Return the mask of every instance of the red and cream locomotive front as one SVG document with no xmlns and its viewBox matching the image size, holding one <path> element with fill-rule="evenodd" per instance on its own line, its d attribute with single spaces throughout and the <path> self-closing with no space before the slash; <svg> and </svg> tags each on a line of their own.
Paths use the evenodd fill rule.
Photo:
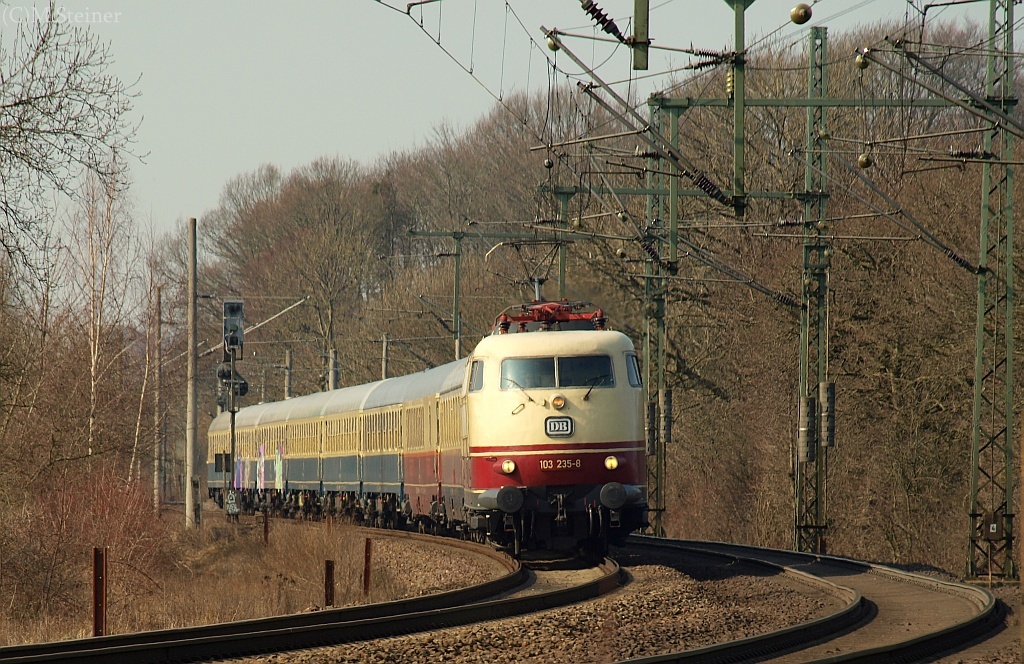
<svg viewBox="0 0 1024 664">
<path fill-rule="evenodd" d="M 643 407 L 644 396 L 637 357 L 632 342 L 622 333 L 603 329 L 528 331 L 501 333 L 484 338 L 471 356 L 466 400 L 471 480 L 465 494 L 470 528 L 487 531 L 489 539 L 511 549 L 540 549 L 605 551 L 609 542 L 619 542 L 646 523 L 645 458 Z"/>
</svg>

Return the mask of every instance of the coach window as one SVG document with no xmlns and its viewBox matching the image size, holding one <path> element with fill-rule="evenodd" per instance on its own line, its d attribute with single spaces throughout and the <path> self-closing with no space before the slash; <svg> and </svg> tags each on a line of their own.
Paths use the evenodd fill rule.
<svg viewBox="0 0 1024 664">
<path fill-rule="evenodd" d="M 501 389 L 506 390 L 511 389 L 555 387 L 555 361 L 553 357 L 546 358 L 525 358 L 507 359 L 502 362 L 501 369 Z"/>
<path fill-rule="evenodd" d="M 473 392 L 480 391 L 483 387 L 484 383 L 483 368 L 483 361 L 477 360 L 472 362 L 469 386 L 469 391 Z"/>
</svg>

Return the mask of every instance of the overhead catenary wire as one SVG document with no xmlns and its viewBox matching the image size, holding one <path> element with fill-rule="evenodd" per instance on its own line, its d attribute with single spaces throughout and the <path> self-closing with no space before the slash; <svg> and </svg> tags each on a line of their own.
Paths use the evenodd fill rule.
<svg viewBox="0 0 1024 664">
<path fill-rule="evenodd" d="M 959 266 L 977 275 L 979 269 L 969 261 L 940 240 L 906 210 L 880 189 L 855 166 L 841 157 L 835 157 L 842 165 L 889 205 L 898 211 L 899 216 L 906 220 L 916 228 L 925 242 L 938 249 Z M 897 219 L 896 215 L 886 213 L 872 204 L 866 203 L 871 207 L 884 216 L 893 220 Z"/>
<path fill-rule="evenodd" d="M 627 109 L 625 115 L 629 115 L 634 116 L 634 120 L 640 116 L 636 112 L 632 105 L 628 104 L 623 101 L 623 109 Z M 646 129 L 646 122 L 643 118 L 639 118 L 639 122 L 642 123 L 640 127 L 634 127 L 634 131 L 642 131 Z M 584 187 L 590 195 L 596 197 L 594 198 L 600 199 L 601 197 L 596 194 L 592 187 L 585 185 Z M 887 210 L 884 210 L 876 207 L 875 214 L 883 215 L 885 216 L 893 214 Z M 588 96 L 593 98 L 600 104 L 599 95 L 591 94 L 593 90 L 588 88 L 583 91 L 588 92 Z M 511 14 L 518 21 L 519 19 L 511 9 L 511 4 L 506 3 L 508 10 Z M 583 138 L 579 139 L 575 139 L 579 142 L 589 142 L 596 139 L 592 138 Z M 577 170 L 570 168 L 570 171 L 574 172 L 578 177 L 583 178 L 583 173 Z M 549 58 L 548 60 L 551 65 L 550 71 L 555 71 L 555 65 L 553 59 Z M 571 78 L 577 75 L 575 74 L 571 74 L 560 69 L 567 78 Z M 551 150 L 556 146 L 553 144 L 544 146 L 539 149 L 546 149 Z M 586 71 L 587 69 L 581 62 L 577 61 L 576 64 Z M 529 125 L 530 130 L 536 134 L 538 133 L 536 128 L 531 125 Z M 751 48 L 756 47 L 761 45 L 761 43 L 765 40 L 761 40 L 753 45 Z M 513 114 L 515 114 L 513 109 L 511 109 L 508 105 L 503 103 L 502 105 L 506 107 L 507 110 L 513 111 Z M 863 5 L 870 4 L 868 3 L 861 3 L 856 7 L 850 8 L 849 11 Z M 500 98 L 502 95 L 499 91 L 499 95 L 492 95 L 501 102 Z M 608 214 L 614 214 L 618 215 L 618 211 L 609 210 Z M 531 39 L 531 49 L 536 43 L 536 41 Z M 722 202 L 727 202 L 729 199 L 722 194 L 723 198 L 725 198 L 725 201 L 719 201 Z M 452 57 L 452 59 L 457 61 L 450 52 L 448 53 L 449 57 Z M 598 173 L 603 179 L 604 175 L 600 173 L 600 169 L 598 169 Z M 482 86 L 484 84 L 474 76 L 474 77 Z M 619 206 L 620 210 L 626 206 L 621 205 L 621 201 Z M 568 166 L 568 163 L 562 160 L 564 165 Z M 695 79 L 691 78 L 691 82 Z M 643 235 L 638 232 L 638 235 Z M 938 243 L 943 246 L 941 242 Z M 708 80 L 710 83 L 710 79 L 705 79 Z M 748 49 L 748 53 L 751 51 Z M 610 207 L 616 207 L 615 205 Z M 526 124 L 525 121 L 524 119 L 524 124 Z M 521 26 L 521 21 L 519 21 Z M 486 88 L 486 85 L 483 86 Z M 639 236 L 637 239 L 639 240 Z M 549 106 L 550 109 L 550 103 Z M 610 189 L 610 187 L 607 188 Z"/>
<path fill-rule="evenodd" d="M 1001 128 L 1019 138 L 1024 139 L 1024 125 L 1017 121 L 988 102 L 958 83 L 940 75 L 941 79 L 965 94 L 974 104 L 962 100 L 947 94 L 938 87 L 920 80 L 914 80 L 917 84 L 943 99 L 984 120 L 995 123 Z M 883 58 L 877 56 L 878 51 L 862 47 L 859 52 L 865 58 L 887 69 L 900 76 L 904 76 L 903 72 L 890 64 Z M 934 72 L 938 71 L 915 54 L 911 59 Z"/>
<path fill-rule="evenodd" d="M 579 66 L 588 72 L 593 81 L 612 98 L 629 117 L 624 116 L 586 86 L 581 89 L 612 114 L 619 117 L 620 121 L 635 130 L 643 130 L 638 136 L 656 150 L 663 151 L 669 160 L 687 176 L 700 189 L 712 198 L 725 205 L 734 205 L 733 201 L 728 197 L 702 172 L 698 169 L 669 141 L 653 127 L 628 103 L 621 97 L 592 70 L 588 69 L 584 63 L 569 49 L 565 47 L 556 30 L 549 30 L 542 26 L 542 30 L 553 43 Z"/>
</svg>

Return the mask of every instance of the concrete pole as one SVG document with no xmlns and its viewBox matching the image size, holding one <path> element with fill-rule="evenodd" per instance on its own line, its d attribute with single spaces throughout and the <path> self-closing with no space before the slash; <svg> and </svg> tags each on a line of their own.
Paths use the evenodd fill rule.
<svg viewBox="0 0 1024 664">
<path fill-rule="evenodd" d="M 158 517 L 160 513 L 162 481 L 163 447 L 161 400 L 162 366 L 162 322 L 161 299 L 161 288 L 157 287 L 155 293 L 154 311 L 155 323 L 154 366 L 154 442 L 153 455 L 154 459 L 153 470 L 153 490 L 154 510 Z"/>
<path fill-rule="evenodd" d="M 453 326 L 455 341 L 455 360 L 461 359 L 462 353 L 462 333 L 461 310 L 461 242 L 463 237 L 461 233 L 457 233 L 453 235 L 455 242 L 455 251 L 454 255 L 455 261 L 454 289 L 453 320 Z"/>
<path fill-rule="evenodd" d="M 329 371 L 328 390 L 334 390 L 338 388 L 338 364 L 337 349 L 331 349 L 329 356 Z"/>
<path fill-rule="evenodd" d="M 188 274 L 187 347 L 188 356 L 187 369 L 186 458 L 185 517 L 186 528 L 195 528 L 199 522 L 196 501 L 198 490 L 198 478 L 195 473 L 195 445 L 197 429 L 197 270 L 196 218 L 189 218 Z"/>
<path fill-rule="evenodd" d="M 388 336 L 386 332 L 382 336 L 382 348 L 381 371 L 381 379 L 388 379 Z"/>
<path fill-rule="evenodd" d="M 288 399 L 292 398 L 292 352 L 289 348 L 285 353 L 284 382 L 284 399 Z"/>
</svg>

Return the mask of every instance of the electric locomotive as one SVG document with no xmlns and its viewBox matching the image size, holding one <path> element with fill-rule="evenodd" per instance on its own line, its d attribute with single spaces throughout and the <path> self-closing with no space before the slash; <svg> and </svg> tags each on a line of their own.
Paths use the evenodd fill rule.
<svg viewBox="0 0 1024 664">
<path fill-rule="evenodd" d="M 643 398 L 640 369 L 635 349 L 626 335 L 608 329 L 602 312 L 564 301 L 537 301 L 500 316 L 491 335 L 481 341 L 469 357 L 419 373 L 243 409 L 235 417 L 234 488 L 241 493 L 243 505 L 274 507 L 292 512 L 349 514 L 359 521 L 394 527 L 414 526 L 422 531 L 458 533 L 468 538 L 490 542 L 517 555 L 526 550 L 584 551 L 599 554 L 647 524 Z M 212 498 L 223 499 L 230 446 L 230 416 L 224 412 L 210 424 L 207 483 Z"/>
<path fill-rule="evenodd" d="M 490 539 L 517 552 L 522 548 L 565 550 L 578 547 L 603 554 L 609 542 L 619 542 L 646 521 L 645 460 L 642 406 L 644 398 L 637 355 L 627 336 L 607 329 L 602 311 L 584 312 L 565 302 L 538 302 L 524 306 L 518 315 L 500 317 L 494 334 L 482 340 L 471 355 L 466 398 L 472 483 L 466 490 L 470 529 L 486 529 Z"/>
</svg>

